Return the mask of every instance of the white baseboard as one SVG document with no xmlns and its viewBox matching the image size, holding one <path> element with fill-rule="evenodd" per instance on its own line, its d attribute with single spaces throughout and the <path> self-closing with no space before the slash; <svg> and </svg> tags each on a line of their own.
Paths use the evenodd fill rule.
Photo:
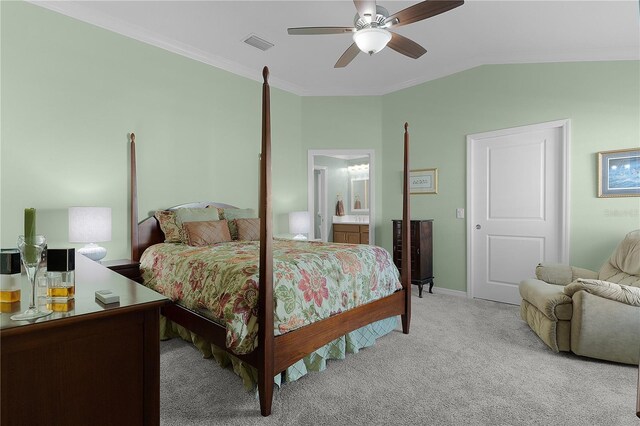
<svg viewBox="0 0 640 426">
<path fill-rule="evenodd" d="M 434 294 L 441 294 L 459 297 L 462 297 L 467 298 L 468 296 L 466 291 L 453 290 L 444 288 L 436 287 L 434 286 L 432 290 Z"/>
</svg>

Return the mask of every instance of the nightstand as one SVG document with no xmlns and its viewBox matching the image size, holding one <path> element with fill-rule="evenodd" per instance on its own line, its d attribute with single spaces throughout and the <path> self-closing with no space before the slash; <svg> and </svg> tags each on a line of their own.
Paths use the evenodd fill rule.
<svg viewBox="0 0 640 426">
<path fill-rule="evenodd" d="M 117 260 L 103 261 L 101 264 L 111 270 L 130 279 L 140 283 L 142 282 L 142 278 L 140 270 L 140 262 L 127 259 L 119 259 Z"/>
</svg>

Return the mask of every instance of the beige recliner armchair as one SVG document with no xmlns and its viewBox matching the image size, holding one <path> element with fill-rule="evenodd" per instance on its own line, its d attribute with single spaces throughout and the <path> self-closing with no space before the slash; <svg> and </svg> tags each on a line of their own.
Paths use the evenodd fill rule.
<svg viewBox="0 0 640 426">
<path fill-rule="evenodd" d="M 640 359 L 640 229 L 629 233 L 598 272 L 566 265 L 550 264 L 540 264 L 536 269 L 537 279 L 528 279 L 521 282 L 519 288 L 522 299 L 521 316 L 538 336 L 554 351 L 570 351 L 578 355 L 617 362 L 637 365 Z"/>
</svg>

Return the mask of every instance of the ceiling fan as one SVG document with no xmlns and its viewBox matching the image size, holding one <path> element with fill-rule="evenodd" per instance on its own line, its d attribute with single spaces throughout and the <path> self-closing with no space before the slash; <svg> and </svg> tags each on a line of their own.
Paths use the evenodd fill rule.
<svg viewBox="0 0 640 426">
<path fill-rule="evenodd" d="M 387 46 L 400 53 L 411 58 L 416 59 L 426 53 L 426 49 L 415 42 L 399 34 L 388 31 L 388 29 L 410 24 L 448 11 L 464 4 L 464 0 L 426 0 L 402 10 L 392 15 L 384 8 L 377 5 L 375 0 L 353 0 L 357 11 L 354 20 L 354 27 L 312 27 L 288 28 L 288 35 L 316 35 L 353 33 L 354 42 L 337 61 L 333 68 L 342 68 L 348 65 L 357 55 L 361 51 L 372 55 Z"/>
</svg>

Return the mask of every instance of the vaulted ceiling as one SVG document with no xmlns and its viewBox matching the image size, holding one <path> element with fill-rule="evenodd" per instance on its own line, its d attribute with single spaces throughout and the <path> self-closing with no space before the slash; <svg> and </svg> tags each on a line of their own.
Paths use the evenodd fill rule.
<svg viewBox="0 0 640 426">
<path fill-rule="evenodd" d="M 272 86 L 301 95 L 381 95 L 484 64 L 617 60 L 640 60 L 640 29 L 637 0 L 572 1 L 501 1 L 467 0 L 464 5 L 435 17 L 397 28 L 398 33 L 413 40 L 426 48 L 428 52 L 418 59 L 410 59 L 387 47 L 371 57 L 361 52 L 345 69 L 334 69 L 334 64 L 352 42 L 351 34 L 300 36 L 287 35 L 287 28 L 309 26 L 352 26 L 356 11 L 353 1 L 33 1 L 33 3 L 127 36 L 255 80 L 260 80 L 262 66 L 269 65 Z M 243 42 L 251 34 L 274 44 L 268 51 L 262 51 Z M 377 1 L 392 13 L 418 3 L 402 1 Z"/>
</svg>

